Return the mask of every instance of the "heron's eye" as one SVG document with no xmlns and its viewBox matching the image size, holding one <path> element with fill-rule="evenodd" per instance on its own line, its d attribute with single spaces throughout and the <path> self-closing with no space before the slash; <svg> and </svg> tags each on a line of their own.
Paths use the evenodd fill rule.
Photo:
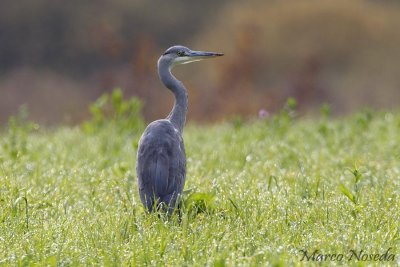
<svg viewBox="0 0 400 267">
<path fill-rule="evenodd" d="M 181 57 L 185 56 L 185 52 L 183 51 L 179 51 L 178 50 L 177 55 Z"/>
</svg>

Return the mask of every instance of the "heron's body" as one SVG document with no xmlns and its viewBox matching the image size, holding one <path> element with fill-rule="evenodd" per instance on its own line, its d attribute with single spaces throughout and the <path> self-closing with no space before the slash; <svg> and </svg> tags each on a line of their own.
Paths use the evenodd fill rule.
<svg viewBox="0 0 400 267">
<path fill-rule="evenodd" d="M 153 207 L 158 209 L 161 205 L 165 205 L 170 213 L 178 205 L 177 200 L 182 193 L 186 177 L 186 160 L 184 144 L 182 136 L 183 128 L 185 123 L 187 110 L 187 92 L 183 84 L 174 77 L 171 72 L 172 67 L 178 64 L 183 64 L 200 60 L 206 58 L 223 55 L 217 53 L 192 51 L 186 47 L 180 46 L 174 46 L 166 50 L 166 51 L 160 58 L 158 62 L 158 70 L 160 78 L 163 83 L 175 96 L 175 103 L 173 109 L 166 119 L 158 120 L 149 124 L 145 130 L 139 142 L 136 168 L 138 180 L 140 197 L 143 204 L 149 211 L 153 211 Z"/>
<path fill-rule="evenodd" d="M 139 144 L 137 168 L 137 172 L 139 179 L 139 189 L 141 200 L 148 210 L 152 212 L 155 198 L 160 203 L 165 203 L 173 207 L 179 194 L 181 194 L 184 186 L 186 175 L 186 160 L 183 139 L 178 129 L 177 129 L 168 119 L 153 121 L 146 129 L 142 136 Z"/>
</svg>

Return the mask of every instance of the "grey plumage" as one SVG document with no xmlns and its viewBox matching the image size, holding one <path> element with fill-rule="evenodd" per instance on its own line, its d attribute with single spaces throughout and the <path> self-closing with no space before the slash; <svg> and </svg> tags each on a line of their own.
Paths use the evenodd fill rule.
<svg viewBox="0 0 400 267">
<path fill-rule="evenodd" d="M 182 134 L 186 118 L 188 104 L 187 97 L 187 91 L 183 84 L 172 75 L 171 69 L 178 64 L 184 64 L 204 59 L 224 55 L 219 53 L 197 51 L 193 51 L 183 46 L 173 46 L 166 50 L 164 54 L 158 59 L 158 70 L 159 76 L 163 84 L 174 94 L 175 98 L 174 106 L 167 118 L 155 121 L 149 124 L 145 130 L 139 142 L 136 170 L 138 179 L 139 191 L 140 197 L 143 204 L 149 211 L 153 211 L 154 207 L 158 209 L 162 206 L 171 213 L 178 204 L 177 201 L 182 192 L 186 178 L 186 160 L 184 144 Z"/>
</svg>

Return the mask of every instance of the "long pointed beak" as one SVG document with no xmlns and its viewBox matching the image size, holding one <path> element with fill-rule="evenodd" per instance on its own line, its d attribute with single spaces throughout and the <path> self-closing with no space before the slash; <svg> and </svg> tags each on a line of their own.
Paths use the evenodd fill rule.
<svg viewBox="0 0 400 267">
<path fill-rule="evenodd" d="M 189 51 L 191 52 L 186 52 L 186 55 L 182 57 L 177 57 L 175 60 L 174 65 L 181 64 L 187 64 L 193 62 L 199 61 L 205 59 L 217 57 L 222 56 L 224 55 L 221 53 L 212 52 L 196 51 Z"/>
<path fill-rule="evenodd" d="M 202 59 L 211 58 L 225 55 L 222 53 L 211 52 L 199 51 L 191 51 L 189 55 L 188 56 L 194 59 L 198 60 Z"/>
</svg>

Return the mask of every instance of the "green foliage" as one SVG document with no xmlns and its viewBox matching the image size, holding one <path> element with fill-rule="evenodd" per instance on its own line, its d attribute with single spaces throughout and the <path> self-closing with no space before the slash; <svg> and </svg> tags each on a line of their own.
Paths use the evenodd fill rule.
<svg viewBox="0 0 400 267">
<path fill-rule="evenodd" d="M 287 101 L 283 108 L 273 117 L 273 120 L 276 127 L 282 131 L 286 131 L 288 128 L 294 121 L 297 116 L 297 102 L 295 98 L 290 97 Z"/>
<path fill-rule="evenodd" d="M 141 113 L 142 103 L 136 98 L 132 98 L 124 101 L 121 89 L 117 88 L 116 87 L 110 95 L 106 94 L 103 95 L 90 105 L 90 111 L 92 118 L 90 121 L 83 123 L 83 130 L 87 133 L 93 133 L 105 128 L 111 127 L 122 134 L 124 132 L 137 133 L 144 127 L 144 121 Z"/>
<path fill-rule="evenodd" d="M 332 113 L 332 109 L 331 107 L 328 103 L 324 103 L 320 108 L 320 113 L 322 117 L 327 119 L 328 118 L 330 117 Z"/>
<path fill-rule="evenodd" d="M 289 97 L 282 111 L 281 112 L 281 116 L 283 116 L 287 118 L 289 120 L 294 119 L 297 115 L 296 111 L 297 107 L 297 102 L 295 98 L 291 97 Z"/>
<path fill-rule="evenodd" d="M 19 110 L 17 115 L 10 117 L 8 122 L 7 129 L 8 134 L 4 140 L 3 145 L 4 152 L 8 154 L 14 160 L 20 157 L 26 153 L 28 149 L 27 145 L 28 137 L 33 131 L 38 130 L 39 126 L 32 122 L 28 121 L 28 110 L 25 106 L 21 106 Z"/>
<path fill-rule="evenodd" d="M 211 213 L 215 210 L 216 206 L 215 201 L 216 196 L 215 193 L 204 193 L 197 192 L 190 194 L 184 201 L 184 210 L 189 214 L 196 215 L 200 213 Z"/>
<path fill-rule="evenodd" d="M 303 266 L 308 264 L 326 266 L 338 264 L 349 266 L 374 265 L 375 262 L 344 261 L 340 262 L 302 262 L 300 249 L 306 249 L 311 253 L 316 249 L 325 253 L 349 253 L 350 249 L 363 250 L 367 253 L 382 253 L 390 247 L 397 256 L 399 251 L 400 184 L 399 175 L 400 114 L 366 111 L 340 119 L 307 119 L 299 117 L 287 124 L 278 125 L 275 120 L 263 120 L 247 122 L 240 128 L 229 122 L 211 126 L 188 125 L 185 129 L 185 140 L 188 166 L 186 188 L 196 188 L 185 194 L 181 220 L 146 213 L 140 201 L 135 174 L 136 147 L 128 144 L 138 142 L 138 136 L 121 135 L 107 124 L 117 127 L 120 120 L 113 121 L 113 116 L 101 121 L 98 131 L 87 134 L 79 127 L 26 132 L 24 150 L 17 158 L 2 147 L 0 166 L 0 265 L 11 266 L 189 266 Z M 3 144 L 9 141 L 11 132 L 7 130 L 0 134 Z M 120 109 L 112 107 L 111 115 Z M 106 102 L 113 106 L 111 96 Z M 393 264 L 379 261 L 377 265 Z"/>
<path fill-rule="evenodd" d="M 239 129 L 243 126 L 244 122 L 243 118 L 239 116 L 236 116 L 231 119 L 231 123 L 235 129 Z"/>
<path fill-rule="evenodd" d="M 353 188 L 352 190 L 348 189 L 344 184 L 340 184 L 339 187 L 341 192 L 350 200 L 353 205 L 354 203 L 354 210 L 351 211 L 351 214 L 356 218 L 358 211 L 363 207 L 359 205 L 360 203 L 360 196 L 361 192 L 360 187 L 360 183 L 362 176 L 359 169 L 355 165 L 354 169 L 349 170 L 353 176 L 354 177 Z"/>
</svg>

